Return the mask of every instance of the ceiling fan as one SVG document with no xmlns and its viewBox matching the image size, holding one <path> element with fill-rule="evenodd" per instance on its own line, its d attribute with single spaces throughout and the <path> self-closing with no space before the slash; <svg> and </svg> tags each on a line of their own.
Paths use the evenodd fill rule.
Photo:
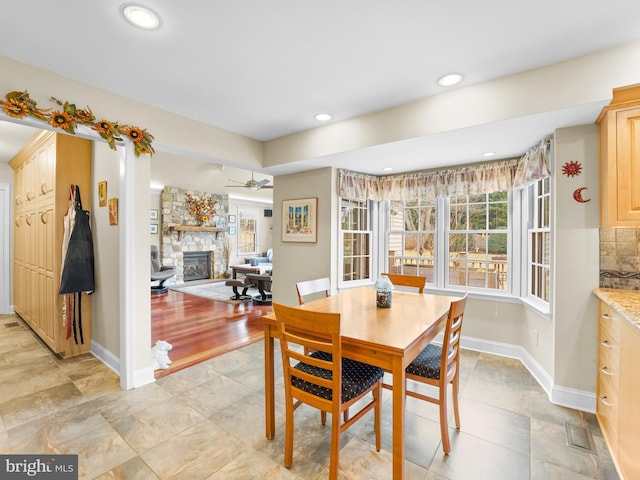
<svg viewBox="0 0 640 480">
<path fill-rule="evenodd" d="M 233 182 L 236 182 L 240 185 L 227 185 L 224 187 L 241 187 L 246 188 L 252 190 L 258 190 L 264 188 L 270 189 L 274 187 L 270 185 L 266 185 L 270 182 L 267 178 L 259 181 L 254 180 L 254 173 L 252 172 L 250 181 L 242 182 L 237 180 L 231 179 L 227 179 Z"/>
</svg>

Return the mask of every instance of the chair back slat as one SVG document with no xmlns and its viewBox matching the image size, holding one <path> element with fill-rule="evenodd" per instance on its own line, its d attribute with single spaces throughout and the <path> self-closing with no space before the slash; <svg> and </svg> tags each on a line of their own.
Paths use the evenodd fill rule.
<svg viewBox="0 0 640 480">
<path fill-rule="evenodd" d="M 388 277 L 391 282 L 394 286 L 404 286 L 408 287 L 417 288 L 419 293 L 423 293 L 426 281 L 426 277 L 422 276 L 403 275 L 399 274 L 382 273 L 381 275 Z"/>
<path fill-rule="evenodd" d="M 296 286 L 299 303 L 300 305 L 304 304 L 305 297 L 317 293 L 324 292 L 325 296 L 327 297 L 331 296 L 331 286 L 329 278 L 321 278 L 305 281 L 297 282 Z"/>
<path fill-rule="evenodd" d="M 459 346 L 461 335 L 461 331 L 467 297 L 464 297 L 451 303 L 445 328 L 444 337 L 442 348 L 443 353 L 441 363 L 441 376 L 448 378 L 453 378 L 458 368 L 460 350 Z"/>
</svg>

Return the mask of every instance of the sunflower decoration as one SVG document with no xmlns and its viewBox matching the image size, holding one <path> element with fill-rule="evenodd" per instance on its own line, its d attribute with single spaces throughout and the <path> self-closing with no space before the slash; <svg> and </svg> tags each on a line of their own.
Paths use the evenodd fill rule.
<svg viewBox="0 0 640 480">
<path fill-rule="evenodd" d="M 94 130 L 106 141 L 111 149 L 114 150 L 116 149 L 115 141 L 123 141 L 118 130 L 118 123 L 103 119 L 96 122 L 92 128 Z"/>
<path fill-rule="evenodd" d="M 153 155 L 155 151 L 151 144 L 155 138 L 146 130 L 135 126 L 119 126 L 118 122 L 114 122 L 104 119 L 97 121 L 92 111 L 88 106 L 84 109 L 77 108 L 75 104 L 71 104 L 67 101 L 63 102 L 54 97 L 49 99 L 62 108 L 52 112 L 48 109 L 40 109 L 35 101 L 30 98 L 28 92 L 12 91 L 5 95 L 6 100 L 0 100 L 0 105 L 5 114 L 13 118 L 21 119 L 27 116 L 32 116 L 47 123 L 55 128 L 59 128 L 71 134 L 75 134 L 77 125 L 85 125 L 91 128 L 107 141 L 110 148 L 116 150 L 115 142 L 121 142 L 125 134 L 133 142 L 135 155 L 139 157 L 144 154 Z"/>
<path fill-rule="evenodd" d="M 55 111 L 49 114 L 49 118 L 48 123 L 53 126 L 62 129 L 69 133 L 74 134 L 78 124 L 92 126 L 95 120 L 95 117 L 89 107 L 82 109 L 77 108 L 75 104 L 72 104 L 67 101 L 63 102 L 52 96 L 50 100 L 63 107 L 62 111 Z"/>
<path fill-rule="evenodd" d="M 154 155 L 155 151 L 151 145 L 154 137 L 145 130 L 147 129 L 142 129 L 136 126 L 123 125 L 123 126 L 118 127 L 118 132 L 128 137 L 134 143 L 134 151 L 137 157 L 144 154 Z"/>
<path fill-rule="evenodd" d="M 23 118 L 28 115 L 32 116 L 41 120 L 47 121 L 46 110 L 39 109 L 36 102 L 30 98 L 28 92 L 13 91 L 6 94 L 6 100 L 0 100 L 0 103 L 4 112 L 9 116 L 15 118 Z"/>
</svg>

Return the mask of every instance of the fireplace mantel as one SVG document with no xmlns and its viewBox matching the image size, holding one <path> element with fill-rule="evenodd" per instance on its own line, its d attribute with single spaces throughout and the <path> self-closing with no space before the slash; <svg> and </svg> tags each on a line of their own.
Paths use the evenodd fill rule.
<svg viewBox="0 0 640 480">
<path fill-rule="evenodd" d="M 204 232 L 215 233 L 217 240 L 219 232 L 226 232 L 226 228 L 215 227 L 211 226 L 180 225 L 172 225 L 167 228 L 171 231 L 177 231 L 179 235 L 179 239 L 180 241 L 184 232 Z"/>
</svg>

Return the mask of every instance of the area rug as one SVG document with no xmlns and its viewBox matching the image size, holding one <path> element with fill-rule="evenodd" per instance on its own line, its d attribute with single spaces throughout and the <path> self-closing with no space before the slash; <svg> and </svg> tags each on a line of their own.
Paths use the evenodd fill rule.
<svg viewBox="0 0 640 480">
<path fill-rule="evenodd" d="M 183 293 L 207 298 L 222 302 L 234 304 L 249 302 L 252 299 L 238 300 L 231 300 L 230 297 L 234 295 L 232 287 L 225 285 L 225 281 L 215 281 L 217 282 L 201 283 L 191 285 L 179 284 L 175 286 L 171 286 L 170 289 Z M 256 288 L 249 288 L 246 294 L 252 296 L 260 294 Z M 240 293 L 242 293 L 242 288 L 239 288 Z"/>
</svg>

